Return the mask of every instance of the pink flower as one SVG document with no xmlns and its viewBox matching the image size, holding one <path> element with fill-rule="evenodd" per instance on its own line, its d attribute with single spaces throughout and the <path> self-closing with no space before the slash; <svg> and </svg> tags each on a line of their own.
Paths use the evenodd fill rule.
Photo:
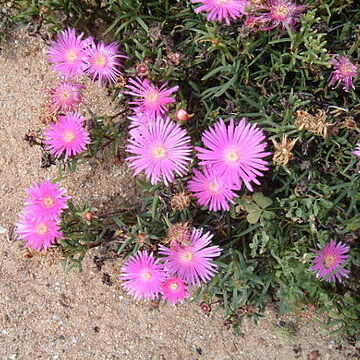
<svg viewBox="0 0 360 360">
<path fill-rule="evenodd" d="M 354 155 L 360 158 L 360 142 L 359 142 L 356 147 L 354 151 L 353 152 Z"/>
<path fill-rule="evenodd" d="M 65 151 L 65 158 L 76 155 L 85 150 L 90 141 L 89 134 L 85 128 L 84 128 L 82 123 L 84 119 L 80 114 L 75 112 L 60 117 L 57 123 L 52 125 L 44 131 L 46 150 L 56 157 L 59 158 Z"/>
<path fill-rule="evenodd" d="M 181 302 L 186 298 L 189 296 L 186 283 L 181 279 L 177 277 L 172 277 L 168 279 L 162 284 L 162 293 L 164 298 L 170 303 L 174 305 L 179 302 Z"/>
<path fill-rule="evenodd" d="M 219 256 L 222 250 L 217 246 L 208 246 L 213 236 L 209 232 L 204 234 L 202 229 L 194 229 L 191 234 L 190 241 L 190 245 L 185 245 L 175 244 L 170 249 L 162 245 L 159 245 L 159 253 L 165 256 L 164 259 L 166 268 L 167 268 L 170 274 L 176 275 L 191 285 L 196 284 L 200 284 L 201 281 L 206 282 L 210 280 L 214 275 L 216 271 L 216 265 L 213 263 L 212 258 Z"/>
<path fill-rule="evenodd" d="M 83 95 L 80 91 L 86 87 L 79 84 L 67 82 L 62 82 L 55 87 L 49 90 L 49 94 L 51 95 L 51 110 L 57 112 L 55 111 L 68 112 L 74 110 L 83 100 Z"/>
<path fill-rule="evenodd" d="M 264 10 L 264 13 L 256 13 L 251 16 L 249 21 L 253 24 L 259 24 L 263 30 L 269 30 L 278 27 L 284 28 L 287 26 L 293 28 L 297 22 L 300 17 L 306 6 L 301 6 L 296 4 L 289 0 L 267 0 L 267 5 L 258 10 Z"/>
<path fill-rule="evenodd" d="M 166 275 L 162 265 L 150 254 L 150 255 L 145 251 L 139 252 L 136 255 L 132 256 L 126 261 L 121 270 L 122 274 L 120 278 L 123 282 L 122 286 L 129 294 L 134 296 L 137 299 L 145 299 L 145 300 L 157 298 Z"/>
<path fill-rule="evenodd" d="M 141 112 L 149 116 L 153 120 L 158 117 L 163 117 L 167 110 L 167 105 L 176 101 L 173 97 L 169 96 L 178 90 L 178 86 L 175 86 L 169 89 L 166 88 L 167 84 L 166 82 L 159 88 L 151 84 L 148 79 L 142 79 L 138 78 L 132 79 L 128 79 L 131 84 L 126 87 L 131 91 L 125 91 L 124 94 L 132 95 L 138 97 L 133 101 L 129 104 L 135 105 L 134 112 Z"/>
<path fill-rule="evenodd" d="M 229 203 L 234 203 L 233 199 L 238 195 L 232 190 L 239 190 L 240 188 L 235 186 L 231 183 L 227 183 L 222 176 L 215 173 L 211 169 L 204 167 L 202 173 L 194 168 L 194 175 L 188 183 L 187 187 L 197 199 L 199 204 L 205 206 L 209 206 L 209 210 L 213 211 L 222 210 L 229 210 Z"/>
<path fill-rule="evenodd" d="M 249 190 L 253 191 L 250 181 L 260 185 L 257 176 L 263 176 L 262 171 L 269 169 L 265 166 L 267 162 L 261 159 L 271 154 L 268 152 L 264 152 L 267 144 L 263 141 L 265 137 L 262 130 L 258 129 L 256 124 L 251 124 L 247 123 L 244 117 L 238 125 L 234 125 L 234 119 L 230 119 L 230 123 L 227 127 L 222 119 L 221 119 L 211 128 L 203 133 L 202 140 L 207 149 L 196 147 L 196 149 L 199 153 L 197 157 L 201 160 L 200 165 L 205 166 L 211 166 L 213 170 L 218 176 L 223 177 L 223 182 L 237 186 L 241 185 L 241 178 Z"/>
<path fill-rule="evenodd" d="M 140 112 L 136 112 L 133 116 L 129 116 L 128 119 L 131 121 L 129 125 L 129 130 L 130 128 L 129 134 L 133 137 L 135 137 L 142 133 L 143 131 L 147 131 L 150 125 L 153 121 L 149 116 L 145 114 Z"/>
<path fill-rule="evenodd" d="M 121 73 L 118 67 L 122 66 L 120 59 L 123 58 L 128 58 L 120 52 L 118 43 L 114 42 L 108 45 L 102 42 L 101 42 L 96 45 L 89 46 L 86 51 L 86 62 L 87 66 L 85 72 L 88 75 L 94 80 L 98 80 L 100 85 L 105 85 L 109 82 L 111 84 L 116 83 L 118 77 Z"/>
<path fill-rule="evenodd" d="M 201 3 L 202 5 L 195 9 L 195 13 L 204 12 L 208 13 L 206 17 L 207 21 L 212 21 L 216 20 L 220 22 L 224 21 L 228 24 L 230 24 L 230 18 L 235 20 L 241 16 L 245 13 L 245 9 L 247 5 L 247 0 L 191 0 L 192 3 Z"/>
<path fill-rule="evenodd" d="M 57 220 L 59 217 L 63 209 L 67 208 L 66 202 L 70 197 L 65 196 L 66 190 L 60 187 L 56 184 L 51 183 L 48 179 L 42 182 L 31 187 L 27 190 L 29 197 L 25 202 L 26 206 L 25 211 L 27 215 L 37 218 L 42 219 L 50 219 Z"/>
<path fill-rule="evenodd" d="M 324 279 L 328 282 L 342 281 L 342 277 L 348 277 L 349 270 L 343 268 L 345 262 L 348 258 L 349 247 L 341 243 L 337 243 L 333 240 L 327 244 L 320 250 L 315 251 L 316 255 L 315 259 L 313 261 L 313 265 L 310 269 L 310 271 L 315 271 L 317 272 L 316 276 Z"/>
<path fill-rule="evenodd" d="M 329 86 L 336 84 L 334 87 L 338 87 L 342 82 L 343 88 L 346 92 L 349 92 L 351 88 L 355 89 L 353 81 L 357 74 L 358 66 L 354 64 L 345 56 L 336 55 L 330 62 L 335 69 L 330 76 Z"/>
<path fill-rule="evenodd" d="M 48 50 L 49 62 L 53 64 L 53 70 L 57 72 L 60 76 L 64 76 L 66 79 L 72 77 L 80 75 L 84 72 L 86 55 L 85 50 L 91 41 L 87 40 L 82 40 L 83 32 L 77 37 L 74 29 L 68 29 L 61 32 L 58 36 L 57 40 L 52 42 Z"/>
<path fill-rule="evenodd" d="M 16 233 L 19 235 L 20 239 L 26 241 L 25 247 L 30 247 L 36 250 L 47 249 L 56 242 L 56 240 L 63 237 L 63 235 L 60 230 L 58 221 L 56 221 L 49 219 L 43 219 L 34 217 L 30 217 L 26 214 L 24 214 L 20 220 L 16 225 Z"/>
<path fill-rule="evenodd" d="M 175 180 L 174 172 L 180 176 L 185 174 L 187 170 L 187 165 L 191 159 L 188 155 L 191 153 L 190 138 L 185 131 L 179 125 L 168 118 L 165 119 L 159 118 L 149 124 L 149 128 L 144 128 L 139 135 L 129 139 L 129 143 L 126 148 L 127 152 L 134 154 L 127 159 L 130 163 L 129 166 L 135 170 L 135 176 L 144 170 L 146 177 L 151 180 L 151 184 L 155 184 L 159 181 L 163 181 L 167 185 Z"/>
</svg>

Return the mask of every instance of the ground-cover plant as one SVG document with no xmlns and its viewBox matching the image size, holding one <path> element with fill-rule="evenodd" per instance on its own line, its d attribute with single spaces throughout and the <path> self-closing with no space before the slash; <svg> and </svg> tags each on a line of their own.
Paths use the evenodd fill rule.
<svg viewBox="0 0 360 360">
<path fill-rule="evenodd" d="M 212 242 L 222 250 L 215 262 L 217 271 L 208 283 L 195 287 L 197 297 L 206 303 L 218 298 L 236 327 L 244 314 L 258 314 L 268 300 L 275 302 L 281 312 L 309 308 L 325 314 L 331 329 L 356 334 L 360 316 L 360 297 L 359 278 L 360 252 L 358 240 L 360 232 L 358 145 L 360 131 L 358 125 L 360 111 L 357 78 L 360 50 L 360 7 L 355 1 L 253 1 L 230 1 L 221 3 L 236 6 L 220 16 L 212 1 L 112 1 L 90 2 L 64 1 L 12 1 L 15 11 L 13 21 L 36 24 L 38 33 L 44 35 L 43 25 L 50 24 L 54 30 L 63 30 L 70 26 L 99 41 L 116 42 L 121 46 L 121 66 L 109 77 L 114 84 L 108 84 L 113 100 L 119 104 L 119 122 L 90 113 L 91 123 L 87 128 L 91 141 L 84 152 L 65 160 L 72 167 L 79 161 L 88 161 L 110 145 L 117 155 L 120 149 L 126 149 L 129 166 L 146 175 L 138 181 L 144 191 L 142 200 L 104 214 L 89 206 L 70 203 L 63 213 L 61 223 L 62 239 L 57 242 L 62 247 L 68 265 L 79 265 L 88 249 L 105 243 L 114 244 L 119 255 L 139 259 L 137 254 L 160 257 L 159 249 L 191 246 L 188 233 L 201 228 L 213 235 Z M 174 303 L 178 300 L 160 287 L 164 297 Z M 101 73 L 83 70 L 97 79 Z M 187 290 L 175 282 L 173 288 L 183 289 L 184 298 Z M 98 65 L 107 63 L 98 58 Z M 84 60 L 84 70 L 90 61 Z"/>
</svg>

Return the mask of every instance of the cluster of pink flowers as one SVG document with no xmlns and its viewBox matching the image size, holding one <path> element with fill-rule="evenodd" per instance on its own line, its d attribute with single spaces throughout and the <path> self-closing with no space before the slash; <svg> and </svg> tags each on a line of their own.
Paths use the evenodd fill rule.
<svg viewBox="0 0 360 360">
<path fill-rule="evenodd" d="M 206 148 L 196 147 L 198 152 L 199 164 L 202 168 L 203 173 L 199 172 L 195 172 L 195 176 L 189 181 L 188 188 L 198 200 L 200 204 L 209 206 L 210 210 L 229 210 L 229 203 L 233 203 L 233 199 L 236 195 L 234 191 L 239 190 L 243 183 L 251 192 L 253 189 L 251 183 L 260 184 L 257 178 L 263 175 L 263 171 L 267 170 L 267 163 L 263 158 L 271 154 L 265 151 L 266 145 L 265 136 L 262 130 L 258 128 L 256 124 L 248 124 L 245 118 L 241 119 L 239 124 L 235 125 L 235 121 L 232 117 L 228 125 L 221 119 L 211 128 L 202 134 L 202 140 Z"/>
<path fill-rule="evenodd" d="M 75 29 L 68 29 L 61 32 L 55 41 L 54 40 L 48 50 L 49 62 L 53 64 L 53 70 L 61 77 L 62 82 L 53 88 L 49 90 L 51 111 L 57 115 L 57 121 L 44 131 L 45 142 L 45 149 L 58 158 L 62 156 L 67 157 L 76 155 L 85 150 L 90 142 L 89 134 L 85 127 L 85 118 L 78 112 L 77 108 L 83 100 L 82 90 L 86 87 L 85 86 L 69 80 L 84 74 L 90 76 L 94 81 L 98 81 L 100 85 L 112 84 L 116 82 L 117 78 L 120 74 L 121 58 L 127 58 L 119 51 L 119 47 L 118 43 L 106 44 L 100 41 L 97 45 L 91 37 L 82 40 L 83 34 L 76 36 Z"/>
<path fill-rule="evenodd" d="M 16 232 L 21 240 L 26 242 L 25 246 L 30 247 L 36 250 L 47 249 L 56 242 L 57 238 L 62 238 L 62 234 L 60 228 L 60 217 L 63 210 L 67 208 L 66 202 L 70 197 L 65 196 L 66 190 L 53 183 L 48 180 L 46 180 L 27 189 L 28 197 L 25 201 L 25 206 L 20 216 L 20 220 L 16 225 Z"/>
<path fill-rule="evenodd" d="M 244 24 L 255 30 L 261 30 L 265 31 L 277 28 L 285 29 L 287 27 L 293 30 L 307 6 L 298 5 L 290 0 L 265 0 L 260 2 L 248 0 L 191 0 L 192 3 L 201 3 L 201 5 L 195 9 L 195 13 L 206 12 L 208 21 L 213 21 L 215 20 L 229 24 L 231 19 L 236 20 L 245 15 Z M 334 55 L 330 62 L 334 69 L 330 75 L 329 82 L 329 86 L 335 85 L 335 88 L 342 84 L 345 91 L 348 92 L 355 87 L 353 83 L 359 69 L 357 65 L 352 63 L 348 57 L 339 55 Z"/>
<path fill-rule="evenodd" d="M 287 26 L 293 28 L 297 22 L 305 8 L 305 6 L 298 5 L 290 0 L 265 0 L 259 4 L 250 0 L 191 0 L 192 3 L 199 3 L 202 5 L 195 9 L 195 13 L 203 12 L 207 13 L 206 20 L 211 21 L 216 20 L 220 22 L 225 22 L 229 25 L 231 19 L 236 20 L 245 15 L 245 24 L 249 26 L 263 30 L 269 30 L 277 27 L 284 28 Z"/>
<path fill-rule="evenodd" d="M 167 116 L 168 105 L 176 101 L 171 95 L 178 90 L 178 85 L 167 89 L 167 83 L 162 84 L 160 87 L 155 86 L 147 79 L 136 78 L 129 80 L 128 90 L 123 93 L 134 96 L 134 100 L 130 102 L 132 106 L 133 115 L 129 117 L 131 121 L 129 126 L 130 130 L 130 136 L 126 151 L 132 154 L 128 159 L 130 167 L 135 170 L 135 175 L 143 171 L 152 184 L 162 181 L 167 185 L 175 180 L 175 174 L 182 176 L 186 174 L 188 165 L 191 159 L 189 156 L 192 149 L 190 145 L 190 138 L 185 130 Z"/>
<path fill-rule="evenodd" d="M 310 269 L 310 271 L 315 271 L 317 277 L 325 279 L 325 281 L 330 282 L 342 281 L 343 277 L 348 277 L 349 271 L 350 270 L 344 269 L 346 262 L 349 257 L 348 253 L 350 249 L 349 246 L 345 245 L 341 243 L 337 243 L 333 240 L 328 243 L 320 250 L 315 250 L 315 257 L 313 261 L 313 265 Z"/>
<path fill-rule="evenodd" d="M 122 286 L 128 293 L 138 299 L 144 299 L 146 300 L 157 299 L 161 293 L 162 297 L 171 304 L 175 304 L 182 301 L 189 296 L 188 285 L 199 285 L 208 281 L 213 277 L 216 272 L 216 266 L 212 259 L 220 255 L 221 249 L 217 246 L 209 246 L 213 236 L 209 232 L 204 233 L 202 229 L 194 229 L 186 242 L 175 242 L 170 244 L 170 247 L 159 245 L 159 252 L 163 257 L 156 259 L 153 254 L 148 254 L 146 251 L 140 252 L 128 259 L 122 267 L 122 273 L 120 278 L 123 282 Z"/>
<path fill-rule="evenodd" d="M 201 171 L 194 170 L 194 175 L 188 184 L 188 189 L 197 199 L 200 205 L 209 206 L 209 210 L 229 210 L 229 205 L 236 196 L 235 190 L 240 190 L 242 183 L 251 191 L 253 190 L 251 183 L 260 184 L 257 178 L 263 175 L 263 171 L 267 170 L 267 163 L 263 158 L 271 154 L 264 151 L 266 146 L 265 137 L 262 131 L 254 124 L 249 124 L 244 118 L 235 126 L 235 120 L 231 119 L 228 126 L 221 119 L 211 128 L 203 133 L 202 140 L 207 148 L 196 147 L 197 155 L 200 161 Z M 192 150 L 190 143 L 190 138 L 181 126 L 166 116 L 167 105 L 175 101 L 170 95 L 177 90 L 177 86 L 167 89 L 165 84 L 159 88 L 153 85 L 146 79 L 131 79 L 125 93 L 137 97 L 132 102 L 134 115 L 130 117 L 130 136 L 126 151 L 132 154 L 128 159 L 130 168 L 134 169 L 136 175 L 144 171 L 146 177 L 153 185 L 162 180 L 167 186 L 175 180 L 175 174 L 182 177 L 188 172 L 191 159 L 190 155 Z"/>
<path fill-rule="evenodd" d="M 100 85 L 112 84 L 116 82 L 117 78 L 121 73 L 119 68 L 122 66 L 121 59 L 127 58 L 124 54 L 120 52 L 119 45 L 116 41 L 106 45 L 103 41 L 96 44 L 92 36 L 82 40 L 83 33 L 77 36 L 74 29 L 68 29 L 61 32 L 55 41 L 53 41 L 48 51 L 49 61 L 53 65 L 53 69 L 58 75 L 66 80 L 85 74 L 91 77 L 94 81 L 98 81 Z"/>
</svg>

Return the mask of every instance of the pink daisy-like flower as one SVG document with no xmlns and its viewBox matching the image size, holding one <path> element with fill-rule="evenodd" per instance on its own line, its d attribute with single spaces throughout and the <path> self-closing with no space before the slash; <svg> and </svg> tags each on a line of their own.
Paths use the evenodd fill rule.
<svg viewBox="0 0 360 360">
<path fill-rule="evenodd" d="M 174 305 L 179 302 L 181 302 L 186 298 L 189 296 L 186 283 L 181 279 L 177 277 L 172 277 L 168 279 L 162 284 L 161 290 L 164 298 L 170 303 Z"/>
<path fill-rule="evenodd" d="M 67 82 L 62 82 L 55 87 L 49 90 L 49 93 L 51 97 L 51 110 L 54 111 L 68 112 L 74 110 L 83 100 L 83 95 L 81 91 L 86 86 L 78 84 Z"/>
<path fill-rule="evenodd" d="M 267 0 L 266 6 L 258 8 L 262 11 L 263 9 L 264 13 L 256 13 L 251 16 L 251 21 L 255 24 L 259 24 L 263 30 L 269 30 L 278 27 L 284 28 L 287 26 L 293 28 L 297 22 L 300 17 L 306 6 L 301 6 L 296 4 L 289 0 Z"/>
<path fill-rule="evenodd" d="M 357 74 L 358 66 L 354 64 L 345 56 L 335 55 L 335 57 L 331 59 L 330 63 L 335 69 L 330 76 L 329 82 L 329 86 L 335 85 L 334 88 L 337 88 L 342 82 L 343 88 L 347 93 L 351 89 L 355 89 L 353 81 Z"/>
<path fill-rule="evenodd" d="M 158 117 L 163 117 L 167 110 L 167 105 L 176 101 L 173 97 L 169 96 L 178 90 L 178 86 L 175 86 L 169 89 L 166 88 L 167 84 L 166 82 L 159 88 L 151 84 L 148 79 L 142 79 L 138 78 L 132 79 L 128 79 L 131 85 L 127 85 L 127 88 L 131 91 L 124 91 L 124 94 L 128 94 L 137 97 L 129 104 L 135 105 L 134 111 L 143 113 L 149 116 L 153 120 Z"/>
<path fill-rule="evenodd" d="M 360 158 L 360 143 L 358 143 L 354 151 L 353 152 L 354 155 Z"/>
<path fill-rule="evenodd" d="M 200 165 L 205 166 L 210 166 L 217 175 L 223 178 L 224 183 L 233 184 L 236 186 L 241 186 L 241 178 L 249 190 L 253 191 L 252 187 L 250 183 L 260 184 L 256 177 L 264 175 L 261 172 L 269 169 L 265 166 L 267 162 L 261 159 L 271 154 L 268 152 L 263 152 L 267 145 L 264 141 L 265 137 L 262 130 L 258 128 L 256 124 L 249 124 L 244 117 L 238 125 L 234 125 L 234 119 L 230 119 L 229 126 L 225 125 L 224 121 L 221 119 L 211 128 L 203 133 L 202 140 L 207 149 L 196 147 L 196 149 L 199 153 L 197 157 L 201 160 Z"/>
<path fill-rule="evenodd" d="M 83 126 L 83 122 L 84 118 L 78 113 L 70 113 L 60 117 L 57 123 L 52 125 L 44 131 L 46 150 L 56 157 L 59 158 L 65 151 L 65 158 L 76 155 L 85 150 L 87 146 L 90 142 L 89 133 Z"/>
<path fill-rule="evenodd" d="M 56 242 L 56 240 L 63 237 L 63 235 L 59 227 L 59 222 L 54 220 L 48 219 L 43 219 L 35 217 L 29 217 L 28 214 L 24 214 L 20 220 L 16 225 L 16 233 L 19 235 L 20 239 L 26 241 L 25 247 L 30 247 L 39 252 L 42 248 L 47 249 Z"/>
<path fill-rule="evenodd" d="M 120 278 L 123 282 L 122 286 L 129 294 L 134 296 L 137 299 L 143 299 L 148 300 L 157 298 L 158 296 L 166 276 L 163 265 L 150 254 L 150 255 L 145 251 L 139 252 L 136 255 L 132 256 L 126 261 L 121 270 L 122 274 Z"/>
<path fill-rule="evenodd" d="M 25 210 L 27 215 L 41 219 L 58 219 L 63 209 L 67 208 L 66 202 L 70 197 L 65 196 L 66 190 L 60 187 L 56 184 L 51 183 L 48 179 L 42 182 L 31 187 L 27 190 L 29 198 L 25 202 L 26 206 Z"/>
<path fill-rule="evenodd" d="M 216 20 L 220 22 L 224 21 L 228 24 L 230 24 L 230 18 L 235 20 L 241 16 L 245 13 L 245 9 L 247 5 L 247 0 L 191 0 L 192 3 L 201 3 L 202 5 L 195 9 L 195 13 L 204 12 L 208 13 L 206 17 L 207 21 L 212 21 Z"/>
<path fill-rule="evenodd" d="M 160 254 L 164 255 L 165 265 L 170 274 L 174 274 L 191 285 L 200 284 L 201 281 L 206 282 L 210 280 L 214 275 L 216 271 L 216 266 L 212 259 L 220 255 L 221 249 L 217 246 L 208 246 L 213 236 L 208 232 L 204 234 L 202 229 L 194 229 L 191 234 L 190 241 L 190 245 L 185 245 L 175 244 L 170 249 L 162 245 L 159 245 Z"/>
<path fill-rule="evenodd" d="M 233 199 L 238 195 L 232 190 L 239 190 L 240 188 L 226 182 L 223 177 L 215 173 L 211 169 L 204 167 L 202 173 L 194 168 L 194 175 L 191 180 L 189 180 L 187 187 L 197 199 L 199 204 L 205 206 L 209 206 L 209 210 L 213 211 L 224 210 L 229 210 L 229 203 L 234 203 Z"/>
<path fill-rule="evenodd" d="M 333 239 L 320 250 L 315 250 L 316 256 L 313 262 L 313 266 L 308 270 L 317 272 L 316 276 L 324 279 L 328 282 L 342 281 L 342 277 L 348 277 L 349 270 L 342 268 L 345 262 L 348 258 L 349 247 L 341 243 L 337 243 Z"/>
<path fill-rule="evenodd" d="M 86 53 L 85 52 L 86 49 L 92 41 L 86 40 L 82 40 L 83 32 L 77 37 L 74 29 L 68 29 L 61 32 L 58 36 L 56 40 L 52 42 L 48 50 L 49 62 L 53 64 L 53 70 L 57 72 L 60 76 L 64 76 L 66 79 L 72 77 L 80 75 L 83 73 L 85 66 Z"/>
<path fill-rule="evenodd" d="M 168 118 L 164 119 L 158 118 L 150 123 L 148 129 L 144 128 L 140 135 L 129 139 L 129 143 L 126 148 L 127 152 L 134 154 L 127 159 L 130 163 L 129 166 L 135 170 L 135 176 L 144 170 L 146 177 L 151 180 L 151 184 L 155 184 L 159 181 L 163 181 L 167 185 L 175 180 L 175 173 L 182 177 L 187 172 L 187 165 L 191 159 L 188 155 L 191 153 L 190 138 L 184 130 L 179 125 Z"/>
<path fill-rule="evenodd" d="M 114 42 L 110 44 L 106 44 L 101 42 L 96 45 L 89 46 L 86 51 L 86 61 L 87 67 L 85 73 L 90 76 L 94 80 L 98 80 L 100 85 L 106 85 L 107 83 L 114 84 L 121 73 L 118 67 L 122 66 L 120 59 L 123 58 L 128 58 L 120 52 L 118 43 Z"/>
</svg>

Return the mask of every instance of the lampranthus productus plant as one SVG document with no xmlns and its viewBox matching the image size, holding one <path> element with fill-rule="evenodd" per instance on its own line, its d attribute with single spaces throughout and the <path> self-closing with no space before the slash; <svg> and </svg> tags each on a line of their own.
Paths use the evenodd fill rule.
<svg viewBox="0 0 360 360">
<path fill-rule="evenodd" d="M 313 265 L 310 269 L 311 271 L 315 271 L 317 277 L 322 278 L 329 282 L 341 281 L 349 276 L 349 270 L 343 268 L 345 262 L 348 258 L 349 247 L 341 243 L 337 243 L 333 240 L 332 240 L 327 244 L 320 250 L 316 250 L 316 255 L 313 261 Z"/>
<path fill-rule="evenodd" d="M 76 110 L 79 104 L 81 104 L 83 100 L 83 96 L 82 91 L 86 86 L 80 84 L 69 82 L 62 82 L 53 88 L 49 90 L 50 100 L 50 107 L 52 112 L 62 112 L 64 113 Z"/>
<path fill-rule="evenodd" d="M 268 152 L 264 151 L 266 147 L 265 136 L 261 129 L 257 128 L 256 124 L 247 123 L 246 119 L 242 119 L 239 124 L 235 125 L 234 119 L 230 119 L 230 123 L 227 126 L 221 118 L 213 127 L 203 133 L 202 138 L 203 143 L 208 148 L 196 147 L 198 153 L 197 156 L 200 160 L 200 165 L 212 167 L 211 171 L 217 175 L 222 177 L 223 181 L 230 186 L 241 186 L 242 181 L 251 192 L 253 189 L 251 182 L 259 185 L 260 183 L 257 179 L 258 176 L 263 176 L 263 171 L 268 170 L 267 163 L 263 158 L 271 154 Z"/>
<path fill-rule="evenodd" d="M 338 332 L 358 335 L 360 291 L 359 204 L 359 95 L 357 87 L 357 72 L 360 56 L 357 26 L 360 12 L 359 3 L 346 1 L 282 0 L 147 2 L 132 0 L 129 8 L 118 8 L 109 1 L 83 2 L 79 9 L 82 21 L 75 25 L 74 17 L 57 8 L 52 17 L 39 14 L 41 21 L 52 24 L 52 29 L 65 29 L 50 43 L 49 62 L 62 81 L 81 84 L 86 75 L 108 87 L 108 91 L 119 111 L 116 115 L 81 113 L 86 120 L 77 123 L 76 128 L 86 133 L 75 150 L 65 142 L 76 136 L 55 131 L 61 138 L 55 138 L 54 129 L 68 110 L 59 106 L 60 100 L 53 101 L 54 118 L 42 137 L 26 136 L 42 146 L 46 156 L 55 156 L 62 172 L 76 169 L 77 165 L 96 158 L 96 162 L 109 160 L 113 164 L 127 164 L 134 172 L 140 199 L 118 207 L 111 201 L 103 206 L 110 211 L 94 209 L 90 190 L 88 204 L 75 204 L 68 200 L 57 229 L 62 237 L 44 241 L 45 227 L 22 214 L 19 238 L 43 248 L 51 245 L 61 247 L 67 267 L 79 266 L 87 251 L 105 243 L 105 248 L 115 247 L 117 256 L 140 263 L 157 264 L 163 273 L 153 278 L 145 271 L 139 283 L 134 273 L 122 282 L 126 291 L 140 299 L 161 299 L 178 306 L 189 298 L 208 303 L 215 301 L 223 307 L 236 329 L 240 326 L 244 307 L 262 309 L 271 301 L 281 312 L 290 311 L 299 304 L 312 306 L 327 317 L 327 324 Z M 105 30 L 103 38 L 94 25 L 94 13 Z M 90 70 L 90 52 L 100 67 Z M 29 19 L 28 13 L 17 9 L 20 19 Z M 160 280 L 150 288 L 150 278 Z M 198 243 L 192 238 L 194 231 L 199 236 Z M 32 22 L 38 9 L 33 7 Z"/>
<path fill-rule="evenodd" d="M 84 127 L 83 121 L 86 119 L 77 112 L 59 116 L 58 121 L 45 130 L 44 133 L 46 149 L 48 151 L 53 155 L 58 158 L 63 155 L 67 158 L 67 157 L 76 155 L 84 151 L 90 142 L 89 133 Z"/>
<path fill-rule="evenodd" d="M 192 3 L 201 5 L 195 8 L 195 13 L 199 13 L 203 12 L 207 13 L 206 18 L 209 21 L 214 21 L 225 22 L 230 25 L 230 20 L 235 20 L 242 16 L 245 12 L 247 4 L 247 0 L 191 0 Z"/>
<path fill-rule="evenodd" d="M 49 62 L 53 64 L 53 70 L 66 79 L 79 76 L 83 74 L 85 67 L 86 52 L 85 51 L 89 44 L 89 42 L 82 39 L 83 33 L 76 35 L 76 30 L 70 28 L 61 32 L 56 40 L 51 45 L 48 50 L 49 58 Z"/>
<path fill-rule="evenodd" d="M 123 93 L 136 97 L 129 103 L 134 106 L 133 108 L 135 115 L 139 112 L 148 116 L 151 120 L 155 120 L 158 117 L 163 117 L 167 110 L 168 105 L 175 102 L 175 99 L 171 95 L 178 90 L 178 86 L 174 86 L 170 88 L 167 88 L 167 83 L 162 84 L 159 88 L 150 83 L 151 82 L 147 79 L 134 78 L 136 79 L 129 79 L 129 83 L 126 88 L 129 89 Z"/>
<path fill-rule="evenodd" d="M 341 84 L 343 85 L 343 89 L 348 93 L 351 89 L 355 89 L 354 83 L 353 83 L 359 69 L 357 65 L 353 64 L 350 59 L 345 56 L 335 55 L 331 60 L 331 64 L 334 68 L 330 76 L 329 82 L 329 86 L 335 85 L 336 88 Z"/>
<path fill-rule="evenodd" d="M 93 80 L 97 80 L 100 85 L 109 83 L 112 84 L 116 83 L 118 77 L 121 75 L 120 68 L 122 65 L 121 59 L 128 58 L 120 52 L 119 45 L 118 43 L 114 42 L 108 45 L 102 42 L 100 42 L 97 44 L 94 43 L 87 47 L 86 52 L 86 56 L 85 60 L 86 66 L 85 73 L 90 76 Z"/>
<path fill-rule="evenodd" d="M 190 143 L 190 139 L 185 130 L 180 128 L 180 126 L 168 118 L 164 119 L 158 118 L 136 136 L 130 138 L 126 151 L 134 155 L 128 157 L 129 166 L 135 170 L 135 175 L 143 171 L 152 184 L 156 184 L 159 181 L 163 181 L 167 185 L 175 180 L 175 173 L 182 177 L 186 172 L 188 163 L 192 159 L 189 157 L 191 150 Z"/>
<path fill-rule="evenodd" d="M 57 240 L 63 237 L 60 227 L 61 214 L 67 207 L 67 201 L 71 198 L 66 195 L 66 190 L 59 187 L 57 183 L 52 183 L 48 180 L 46 180 L 34 185 L 27 189 L 28 196 L 25 201 L 25 206 L 22 211 L 19 222 L 16 225 L 16 232 L 21 240 L 25 241 L 25 246 L 39 251 L 43 249 L 47 250 L 51 245 L 55 244 Z"/>
</svg>

